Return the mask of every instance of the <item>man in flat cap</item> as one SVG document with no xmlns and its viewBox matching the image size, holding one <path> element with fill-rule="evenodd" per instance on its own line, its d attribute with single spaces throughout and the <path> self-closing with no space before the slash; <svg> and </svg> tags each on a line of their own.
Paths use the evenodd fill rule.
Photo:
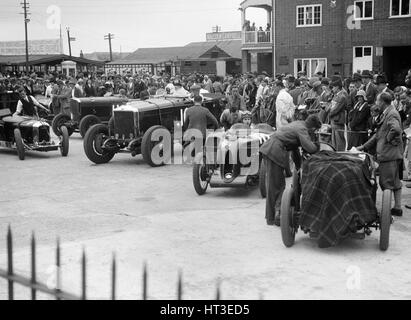
<svg viewBox="0 0 411 320">
<path fill-rule="evenodd" d="M 342 78 L 338 75 L 334 75 L 331 80 L 330 87 L 331 85 L 334 96 L 331 103 L 330 113 L 329 113 L 332 129 L 332 141 L 337 151 L 346 151 L 345 129 L 346 119 L 346 114 L 348 94 L 343 87 Z"/>
</svg>

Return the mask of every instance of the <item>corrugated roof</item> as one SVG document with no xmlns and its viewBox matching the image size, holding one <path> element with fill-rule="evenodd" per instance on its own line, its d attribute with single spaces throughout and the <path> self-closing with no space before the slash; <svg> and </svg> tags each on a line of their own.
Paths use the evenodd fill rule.
<svg viewBox="0 0 411 320">
<path fill-rule="evenodd" d="M 182 47 L 147 48 L 140 48 L 125 58 L 124 59 L 116 60 L 108 64 L 155 64 L 169 61 L 195 59 L 199 59 L 202 55 L 215 46 L 217 46 L 228 54 L 234 58 L 241 59 L 241 40 L 233 40 L 231 41 L 221 41 L 199 42 L 194 42 Z"/>
<path fill-rule="evenodd" d="M 49 54 L 51 55 L 29 55 L 29 64 L 32 65 L 47 63 L 55 61 L 64 61 L 69 60 L 74 61 L 79 63 L 90 64 L 95 64 L 97 65 L 104 64 L 104 62 L 77 57 L 60 54 L 55 55 Z M 0 55 L 0 64 L 6 65 L 10 64 L 17 65 L 24 65 L 26 60 L 24 55 L 10 56 L 4 55 Z"/>
<path fill-rule="evenodd" d="M 110 61 L 110 53 L 108 52 L 95 52 L 91 53 L 84 53 L 84 58 L 92 60 L 103 61 Z M 113 57 L 113 60 L 118 60 L 123 59 L 132 53 L 130 52 L 124 52 L 120 53 L 118 52 L 114 52 L 112 53 Z"/>
</svg>

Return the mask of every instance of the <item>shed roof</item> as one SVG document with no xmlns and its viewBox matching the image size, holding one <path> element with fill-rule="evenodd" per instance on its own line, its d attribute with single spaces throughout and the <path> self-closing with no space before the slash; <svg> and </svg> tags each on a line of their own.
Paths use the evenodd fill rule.
<svg viewBox="0 0 411 320">
<path fill-rule="evenodd" d="M 109 65 L 124 64 L 155 64 L 170 61 L 181 60 L 198 59 L 213 48 L 216 47 L 228 54 L 231 58 L 241 59 L 241 40 L 233 40 L 227 41 L 194 42 L 182 47 L 147 48 L 140 48 L 125 58 L 108 63 Z"/>
</svg>

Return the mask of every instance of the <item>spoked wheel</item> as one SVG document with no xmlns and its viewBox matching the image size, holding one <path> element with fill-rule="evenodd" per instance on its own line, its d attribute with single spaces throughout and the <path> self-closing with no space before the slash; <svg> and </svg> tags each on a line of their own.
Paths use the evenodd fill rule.
<svg viewBox="0 0 411 320">
<path fill-rule="evenodd" d="M 16 147 L 19 159 L 23 161 L 25 158 L 25 149 L 23 141 L 21 134 L 21 132 L 19 129 L 15 129 L 14 132 L 14 140 L 15 138 Z"/>
<path fill-rule="evenodd" d="M 263 199 L 266 198 L 267 194 L 266 177 L 266 164 L 264 159 L 263 158 L 260 165 L 259 178 L 259 187 L 260 193 Z"/>
<path fill-rule="evenodd" d="M 60 136 L 62 135 L 61 128 L 63 126 L 72 119 L 69 116 L 65 114 L 59 114 L 55 116 L 52 122 L 52 129 L 54 133 L 56 136 Z M 68 128 L 67 127 L 69 136 L 70 136 L 74 133 L 74 129 L 70 128 Z"/>
<path fill-rule="evenodd" d="M 61 140 L 60 150 L 61 154 L 63 157 L 67 157 L 69 150 L 69 136 L 68 129 L 64 126 L 63 125 L 60 129 L 62 133 Z"/>
<path fill-rule="evenodd" d="M 91 161 L 97 164 L 104 164 L 109 162 L 114 157 L 115 153 L 106 150 L 102 148 L 105 141 L 108 137 L 109 132 L 108 127 L 102 124 L 98 124 L 91 127 L 87 132 L 84 139 L 83 144 L 86 155 L 89 159 Z"/>
<path fill-rule="evenodd" d="M 206 193 L 209 183 L 209 177 L 210 171 L 209 173 L 208 167 L 206 163 L 206 157 L 202 154 L 204 153 L 199 153 L 195 158 L 193 168 L 193 174 L 192 172 L 193 182 L 194 188 L 198 195 L 203 195 Z"/>
<path fill-rule="evenodd" d="M 294 222 L 295 208 L 294 192 L 293 188 L 284 191 L 283 196 L 281 202 L 281 230 L 282 238 L 283 242 L 286 247 L 293 247 L 295 240 L 295 235 L 296 231 Z"/>
<path fill-rule="evenodd" d="M 392 191 L 390 190 L 385 190 L 383 194 L 382 203 L 382 208 L 380 216 L 380 239 L 379 246 L 381 251 L 385 251 L 388 249 L 389 245 L 389 237 L 391 224 L 392 220 L 391 213 L 391 209 Z"/>
<path fill-rule="evenodd" d="M 162 126 L 152 126 L 144 135 L 142 141 L 142 146 L 141 150 L 144 161 L 153 167 L 157 167 L 162 166 L 166 164 L 171 160 L 172 154 L 172 140 L 170 132 L 166 128 Z"/>
</svg>

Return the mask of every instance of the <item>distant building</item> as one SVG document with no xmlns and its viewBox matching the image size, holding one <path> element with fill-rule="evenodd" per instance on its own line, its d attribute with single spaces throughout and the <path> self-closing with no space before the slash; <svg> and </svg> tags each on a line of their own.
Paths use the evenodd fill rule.
<svg viewBox="0 0 411 320">
<path fill-rule="evenodd" d="M 62 64 L 70 60 L 74 70 L 65 70 L 73 76 L 80 72 L 95 72 L 104 70 L 104 62 L 100 61 L 90 60 L 88 59 L 60 54 L 55 55 L 49 54 L 51 55 L 29 55 L 29 64 L 30 72 L 40 72 L 44 73 L 57 71 L 58 72 L 63 72 Z M 0 55 L 0 71 L 3 72 L 7 71 L 16 72 L 20 72 L 25 71 L 26 60 L 24 55 Z"/>
<path fill-rule="evenodd" d="M 351 76 L 355 71 L 367 69 L 386 73 L 391 84 L 397 84 L 403 81 L 406 70 L 411 67 L 411 8 L 409 0 L 361 0 L 357 1 L 353 0 L 332 1 L 328 0 L 293 0 L 283 1 L 275 0 L 275 29 L 276 73 L 296 73 L 304 70 L 309 77 L 320 71 L 329 76 L 338 73 L 346 77 Z M 273 61 L 272 50 L 272 36 L 268 33 L 264 38 L 257 32 L 247 32 L 243 29 L 243 71 L 272 72 Z M 267 10 L 267 23 L 271 23 L 272 0 L 245 0 L 241 4 L 243 26 L 246 19 L 246 10 L 251 7 Z"/>
<path fill-rule="evenodd" d="M 179 74 L 189 74 L 195 71 L 198 72 L 223 76 L 227 74 L 236 74 L 241 73 L 241 40 L 225 40 L 219 41 L 212 40 L 204 42 L 194 42 L 182 47 L 150 48 L 141 48 L 137 50 L 123 59 L 113 61 L 105 65 L 106 72 L 115 71 L 120 74 L 128 70 L 134 73 L 141 71 L 145 71 L 154 74 L 167 73 L 172 75 Z M 237 32 L 237 38 L 241 34 Z"/>
<path fill-rule="evenodd" d="M 28 40 L 29 54 L 33 55 L 56 54 L 63 54 L 63 44 L 61 39 L 44 39 L 42 40 Z M 0 41 L 0 55 L 26 55 L 26 48 L 25 41 Z"/>
<path fill-rule="evenodd" d="M 84 53 L 83 56 L 84 58 L 92 60 L 108 62 L 110 61 L 110 53 L 108 52 L 94 52 L 92 53 Z M 118 52 L 114 52 L 112 53 L 113 59 L 113 61 L 123 59 L 132 53 L 130 52 L 124 52 L 120 53 Z"/>
</svg>

